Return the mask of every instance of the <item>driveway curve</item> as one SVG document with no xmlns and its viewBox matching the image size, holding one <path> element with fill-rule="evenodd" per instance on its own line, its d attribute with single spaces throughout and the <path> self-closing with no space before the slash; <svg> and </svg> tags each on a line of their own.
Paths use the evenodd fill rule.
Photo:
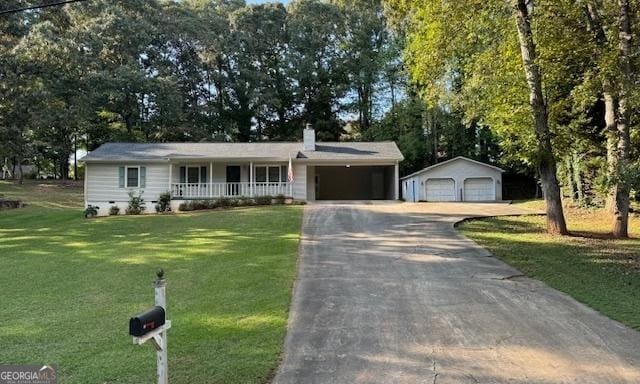
<svg viewBox="0 0 640 384">
<path fill-rule="evenodd" d="M 381 383 L 407 384 L 426 383 L 581 383 L 640 383 L 640 334 L 602 315 L 538 281 L 520 276 L 518 271 L 493 257 L 472 241 L 460 235 L 452 224 L 466 217 L 527 213 L 507 204 L 405 204 L 363 205 L 308 205 L 305 210 L 298 279 L 295 287 L 283 360 L 273 382 L 278 384 Z"/>
</svg>

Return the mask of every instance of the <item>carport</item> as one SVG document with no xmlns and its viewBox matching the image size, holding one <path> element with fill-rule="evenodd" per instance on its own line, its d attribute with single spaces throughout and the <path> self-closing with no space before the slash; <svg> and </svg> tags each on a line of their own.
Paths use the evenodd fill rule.
<svg viewBox="0 0 640 384">
<path fill-rule="evenodd" d="M 395 165 L 378 165 L 374 166 L 364 165 L 328 165 L 326 166 L 309 166 L 308 173 L 314 175 L 315 195 L 315 200 L 391 200 L 395 199 L 395 184 L 396 178 L 395 169 Z"/>
</svg>

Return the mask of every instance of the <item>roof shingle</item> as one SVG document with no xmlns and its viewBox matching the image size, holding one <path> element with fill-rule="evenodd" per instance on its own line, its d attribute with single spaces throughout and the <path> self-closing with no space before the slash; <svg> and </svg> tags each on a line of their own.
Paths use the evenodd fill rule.
<svg viewBox="0 0 640 384">
<path fill-rule="evenodd" d="M 403 156 L 394 142 L 317 142 L 315 151 L 303 151 L 301 142 L 260 142 L 258 143 L 106 143 L 86 155 L 82 160 L 90 162 L 95 161 L 161 160 L 178 159 L 281 159 L 286 160 L 290 158 L 312 160 L 402 160 Z"/>
</svg>

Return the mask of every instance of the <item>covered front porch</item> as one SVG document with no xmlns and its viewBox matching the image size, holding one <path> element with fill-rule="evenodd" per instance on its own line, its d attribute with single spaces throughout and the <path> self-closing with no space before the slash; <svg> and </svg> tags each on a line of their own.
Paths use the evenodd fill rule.
<svg viewBox="0 0 640 384">
<path fill-rule="evenodd" d="M 173 200 L 193 199 L 202 199 L 228 197 L 250 197 L 283 195 L 288 197 L 292 196 L 292 183 L 287 182 L 288 164 L 280 162 L 267 163 L 241 162 L 175 162 L 169 165 L 170 192 Z"/>
</svg>

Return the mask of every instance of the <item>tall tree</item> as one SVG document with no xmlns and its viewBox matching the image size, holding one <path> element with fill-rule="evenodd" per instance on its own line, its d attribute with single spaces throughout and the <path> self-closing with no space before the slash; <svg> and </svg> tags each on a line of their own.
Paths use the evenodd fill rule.
<svg viewBox="0 0 640 384">
<path fill-rule="evenodd" d="M 530 3 L 526 0 L 516 0 L 514 13 L 516 21 L 524 70 L 530 90 L 530 102 L 533 115 L 534 126 L 538 144 L 538 169 L 540 174 L 546 206 L 547 220 L 547 231 L 552 234 L 559 234 L 564 235 L 568 233 L 564 216 L 560 189 L 557 178 L 557 168 L 554 156 L 548 124 L 548 113 L 543 93 L 540 69 L 537 63 L 536 49 L 531 24 Z"/>
<path fill-rule="evenodd" d="M 345 51 L 346 59 L 344 64 L 350 86 L 355 95 L 354 106 L 353 110 L 358 113 L 358 123 L 362 130 L 367 130 L 372 124 L 376 94 L 382 80 L 383 72 L 388 59 L 387 51 L 393 49 L 392 42 L 386 22 L 381 1 L 377 0 L 339 0 L 335 2 L 344 14 L 345 33 L 343 46 Z"/>
<path fill-rule="evenodd" d="M 630 181 L 626 173 L 629 166 L 629 157 L 631 144 L 629 123 L 631 110 L 629 100 L 631 89 L 633 85 L 631 60 L 632 56 L 631 42 L 632 38 L 629 0 L 618 0 L 619 10 L 618 20 L 619 38 L 619 53 L 620 79 L 618 107 L 617 134 L 617 177 L 615 188 L 615 203 L 613 211 L 613 236 L 618 237 L 628 237 L 628 220 L 630 201 Z"/>
<path fill-rule="evenodd" d="M 321 140 L 338 140 L 343 131 L 337 116 L 340 109 L 339 100 L 345 95 L 347 87 L 347 80 L 344 66 L 345 56 L 340 49 L 345 31 L 344 16 L 336 5 L 315 0 L 297 0 L 290 4 L 288 9 L 290 17 L 289 22 L 292 64 L 295 69 L 293 77 L 296 84 L 296 96 L 299 103 L 303 108 L 302 118 L 313 125 L 316 129 L 318 136 Z"/>
</svg>

